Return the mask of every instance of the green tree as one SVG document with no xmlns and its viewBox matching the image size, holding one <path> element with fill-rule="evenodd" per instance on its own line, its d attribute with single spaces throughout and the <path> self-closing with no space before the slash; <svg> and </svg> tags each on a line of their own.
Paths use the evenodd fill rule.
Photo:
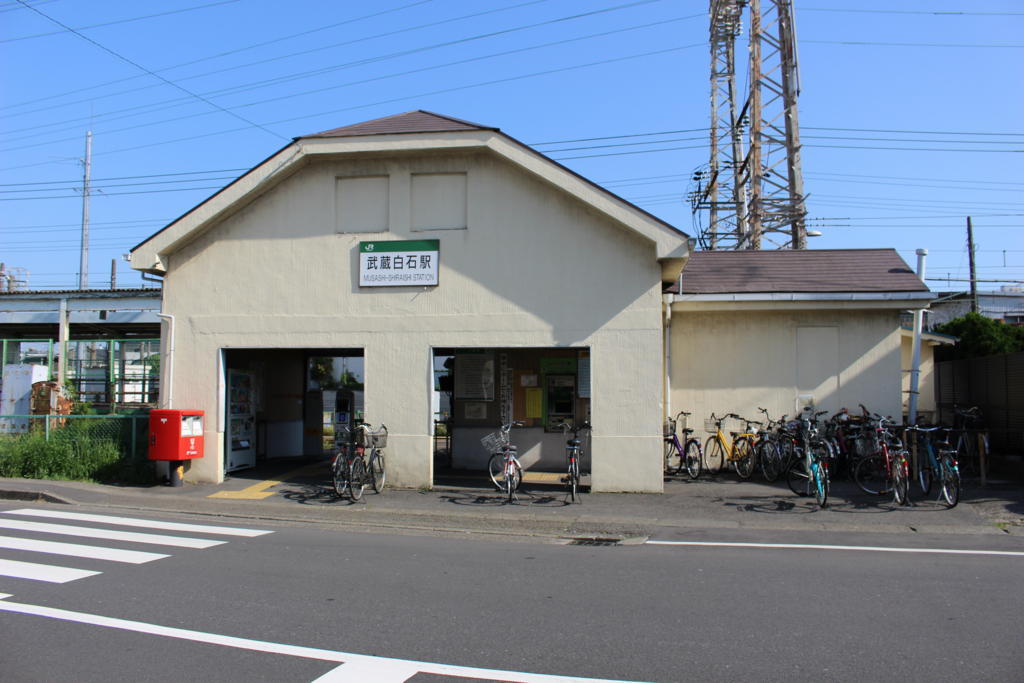
<svg viewBox="0 0 1024 683">
<path fill-rule="evenodd" d="M 977 313 L 969 313 L 936 327 L 935 331 L 945 334 L 956 336 L 959 340 L 955 347 L 943 354 L 948 359 L 972 358 L 991 355 L 1024 351 L 1024 328 L 1007 325 L 1000 321 L 994 320 Z"/>
</svg>

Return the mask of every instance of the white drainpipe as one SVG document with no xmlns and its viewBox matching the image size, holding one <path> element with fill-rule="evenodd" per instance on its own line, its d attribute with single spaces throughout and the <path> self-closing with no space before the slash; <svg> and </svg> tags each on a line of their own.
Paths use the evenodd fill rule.
<svg viewBox="0 0 1024 683">
<path fill-rule="evenodd" d="M 671 320 L 672 314 L 671 305 L 675 295 L 670 294 L 663 294 L 664 310 L 664 321 L 663 326 L 664 342 L 664 398 L 663 396 L 665 415 L 666 419 L 672 416 L 671 395 L 671 374 L 672 364 L 671 341 Z"/>
<path fill-rule="evenodd" d="M 161 386 L 161 404 L 162 408 L 169 409 L 173 407 L 173 364 L 175 345 L 175 319 L 172 314 L 158 313 L 157 316 L 168 321 L 168 345 L 166 369 L 166 386 Z"/>
<path fill-rule="evenodd" d="M 921 350 L 921 341 L 924 309 L 916 309 L 914 313 L 913 329 L 912 358 L 910 390 L 908 402 L 908 423 L 912 425 L 917 423 L 917 418 L 920 376 Z M 918 257 L 917 272 L 919 278 L 924 282 L 925 276 L 925 262 L 928 251 L 924 249 L 918 249 L 916 253 Z"/>
</svg>

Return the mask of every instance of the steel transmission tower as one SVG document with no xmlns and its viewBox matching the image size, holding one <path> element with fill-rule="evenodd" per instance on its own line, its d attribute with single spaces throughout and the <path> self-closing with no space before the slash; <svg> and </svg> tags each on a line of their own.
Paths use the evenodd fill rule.
<svg viewBox="0 0 1024 683">
<path fill-rule="evenodd" d="M 711 90 L 711 131 L 709 168 L 694 173 L 695 187 L 689 194 L 694 211 L 708 211 L 708 223 L 701 231 L 701 243 L 707 249 L 761 249 L 765 241 L 782 248 L 806 249 L 805 206 L 801 166 L 797 102 L 799 91 L 795 33 L 791 0 L 710 0 Z M 738 107 L 735 61 L 735 41 L 742 31 L 743 13 L 749 7 L 749 67 L 748 92 L 742 107 Z"/>
</svg>

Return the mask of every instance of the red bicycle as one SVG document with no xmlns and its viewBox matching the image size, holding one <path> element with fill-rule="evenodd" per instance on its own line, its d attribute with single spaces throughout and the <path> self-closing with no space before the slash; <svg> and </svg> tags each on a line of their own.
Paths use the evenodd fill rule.
<svg viewBox="0 0 1024 683">
<path fill-rule="evenodd" d="M 892 492 L 897 505 L 906 505 L 909 500 L 909 461 L 907 452 L 900 440 L 886 425 L 893 425 L 892 420 L 876 414 L 870 417 L 876 424 L 873 428 L 874 452 L 861 459 L 854 471 L 854 480 L 863 491 L 872 495 L 884 495 Z"/>
</svg>

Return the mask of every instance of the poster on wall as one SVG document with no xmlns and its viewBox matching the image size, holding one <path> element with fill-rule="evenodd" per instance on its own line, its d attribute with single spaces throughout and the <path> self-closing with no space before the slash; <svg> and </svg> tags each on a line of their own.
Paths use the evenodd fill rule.
<svg viewBox="0 0 1024 683">
<path fill-rule="evenodd" d="M 460 353 L 455 356 L 454 379 L 454 391 L 456 399 L 481 400 L 489 401 L 495 399 L 495 362 L 493 353 Z"/>
<path fill-rule="evenodd" d="M 578 396 L 581 398 L 591 398 L 591 379 L 590 358 L 589 353 L 585 354 L 581 354 L 578 361 Z"/>
<path fill-rule="evenodd" d="M 409 240 L 399 241 L 389 240 L 385 241 L 360 242 L 359 253 L 359 274 L 361 287 L 397 286 L 438 286 L 439 248 L 439 240 Z"/>
</svg>

